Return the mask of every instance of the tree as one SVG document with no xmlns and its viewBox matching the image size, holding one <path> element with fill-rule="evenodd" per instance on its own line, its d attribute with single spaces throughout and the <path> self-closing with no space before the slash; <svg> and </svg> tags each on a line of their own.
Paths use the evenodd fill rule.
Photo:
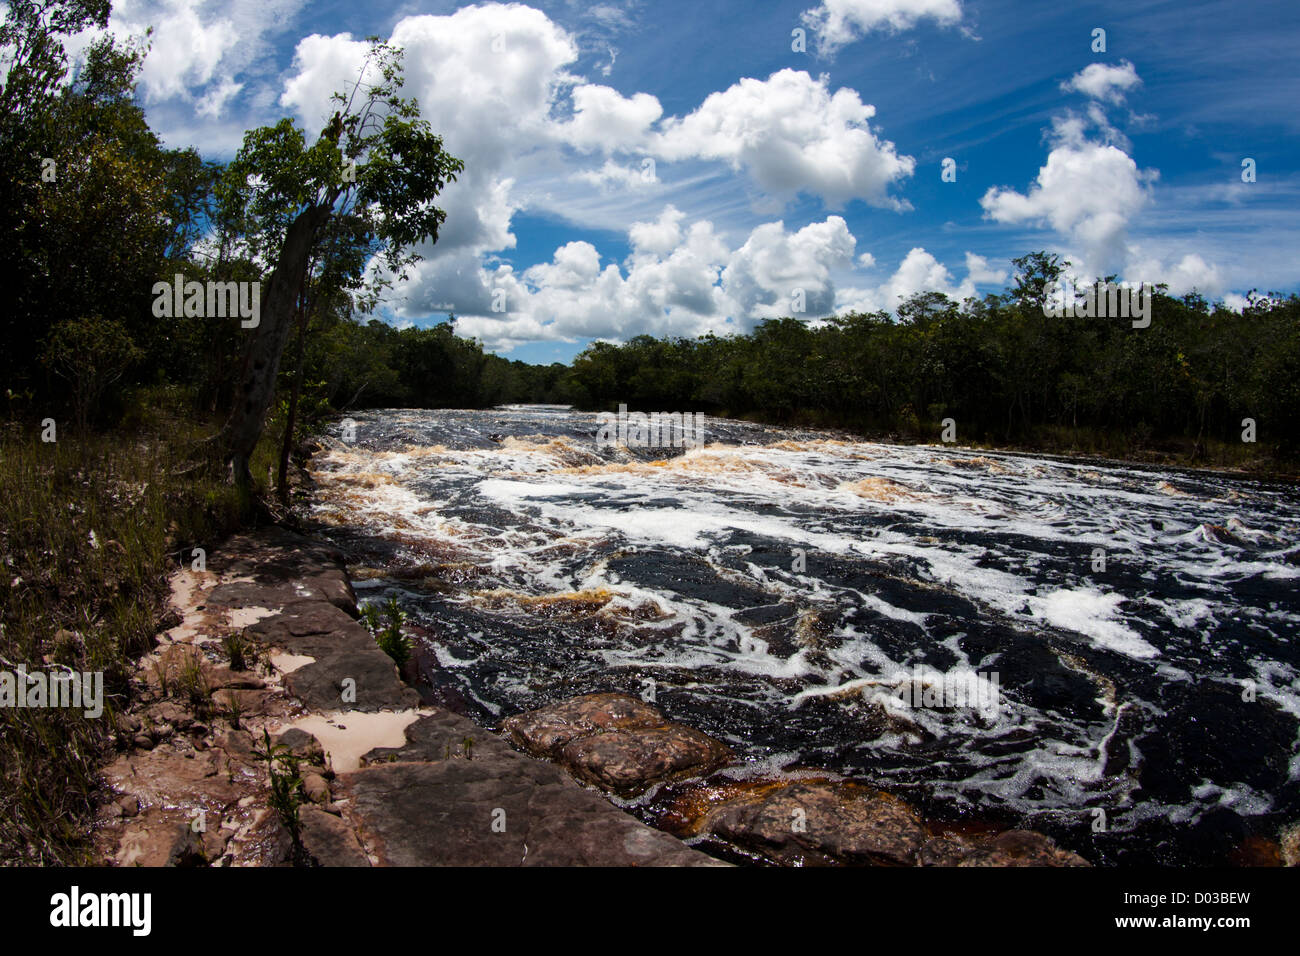
<svg viewBox="0 0 1300 956">
<path fill-rule="evenodd" d="M 144 54 L 140 44 L 117 45 L 109 36 L 90 44 L 74 74 L 64 46 L 70 36 L 107 24 L 108 2 L 56 2 L 52 0 L 10 0 L 0 31 L 0 164 L 8 173 L 0 179 L 0 268 L 6 279 L 6 303 L 0 315 L 0 374 L 8 383 L 30 384 L 43 401 L 53 397 L 46 381 L 33 376 L 42 366 L 34 361 L 55 323 L 69 317 L 97 315 L 120 324 L 137 343 L 150 339 L 148 294 L 166 246 L 169 223 L 164 154 L 134 98 L 134 85 Z"/>
<path fill-rule="evenodd" d="M 96 316 L 63 321 L 52 330 L 42 359 L 53 373 L 67 382 L 71 393 L 76 427 L 82 435 L 88 430 L 91 416 L 106 391 L 123 376 L 131 364 L 139 359 L 141 353 L 119 323 Z"/>
<path fill-rule="evenodd" d="M 290 120 L 249 132 L 238 155 L 226 170 L 219 192 L 226 215 L 236 219 L 242 212 L 252 227 L 246 237 L 253 252 L 275 263 L 265 287 L 259 326 L 251 331 L 231 413 L 221 438 L 236 483 L 249 484 L 248 462 L 265 425 L 286 340 L 299 309 L 313 260 L 328 268 L 322 245 L 332 224 L 347 223 L 346 233 L 390 274 L 402 278 L 419 257 L 411 248 L 424 241 L 435 241 L 446 214 L 432 203 L 448 182 L 454 181 L 464 164 L 444 151 L 441 138 L 433 134 L 414 100 L 402 98 L 401 50 L 372 37 L 369 53 L 351 93 L 334 93 L 341 127 L 337 144 L 330 133 L 308 147 L 303 133 Z"/>
</svg>

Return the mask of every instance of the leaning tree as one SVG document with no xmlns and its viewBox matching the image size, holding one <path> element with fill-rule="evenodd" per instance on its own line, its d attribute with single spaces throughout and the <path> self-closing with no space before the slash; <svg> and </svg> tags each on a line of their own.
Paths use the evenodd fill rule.
<svg viewBox="0 0 1300 956">
<path fill-rule="evenodd" d="M 349 92 L 332 94 L 337 110 L 315 142 L 308 146 L 304 132 L 289 119 L 247 133 L 241 149 L 226 170 L 218 190 L 222 222 L 237 224 L 246 253 L 272 270 L 262 292 L 259 325 L 250 331 L 231 412 L 220 439 L 235 482 L 246 488 L 250 482 L 249 461 L 262 434 L 273 397 L 281 359 L 291 329 L 312 297 L 308 285 L 325 277 L 333 288 L 358 288 L 366 271 L 401 278 L 420 257 L 413 249 L 422 243 L 435 241 L 446 214 L 432 202 L 463 168 L 463 163 L 445 151 L 441 139 L 420 116 L 416 100 L 402 97 L 402 50 L 373 37 L 359 77 Z"/>
</svg>

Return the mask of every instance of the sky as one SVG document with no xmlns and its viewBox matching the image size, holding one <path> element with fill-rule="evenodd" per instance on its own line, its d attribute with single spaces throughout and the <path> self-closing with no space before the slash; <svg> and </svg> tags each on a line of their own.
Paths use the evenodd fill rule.
<svg viewBox="0 0 1300 956">
<path fill-rule="evenodd" d="M 958 299 L 1002 290 L 1016 256 L 1041 249 L 1062 254 L 1082 279 L 1113 274 L 1241 306 L 1250 290 L 1296 292 L 1300 221 L 1300 70 L 1300 4 L 1296 0 L 1068 2 L 989 0 L 806 0 L 749 3 L 690 0 L 499 3 L 265 0 L 117 0 L 109 29 L 124 38 L 154 27 L 139 92 L 151 124 L 169 147 L 196 147 L 207 159 L 230 160 L 247 130 L 291 116 L 314 137 L 332 113 L 330 94 L 355 82 L 370 34 L 404 48 L 407 91 L 466 171 L 440 197 L 447 219 L 440 236 L 381 309 L 392 324 L 426 326 L 455 313 L 458 330 L 511 359 L 567 362 L 592 340 L 744 332 L 765 318 L 792 315 L 811 321 L 847 311 L 891 310 L 917 291 L 940 291 Z"/>
</svg>

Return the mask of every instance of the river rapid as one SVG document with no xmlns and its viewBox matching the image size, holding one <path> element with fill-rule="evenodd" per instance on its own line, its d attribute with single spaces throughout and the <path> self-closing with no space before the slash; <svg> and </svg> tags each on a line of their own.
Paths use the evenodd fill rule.
<svg viewBox="0 0 1300 956">
<path fill-rule="evenodd" d="M 743 764 L 727 773 L 771 776 L 802 767 L 864 780 L 908 799 L 936 819 L 1039 829 L 1098 865 L 1255 863 L 1280 826 L 1300 820 L 1300 497 L 1295 488 L 1236 477 L 935 446 L 900 446 L 708 418 L 703 448 L 657 452 L 597 446 L 597 416 L 545 405 L 481 411 L 382 410 L 354 415 L 355 434 L 338 425 L 312 462 L 311 516 L 349 555 L 361 599 L 398 597 L 409 616 L 428 695 L 490 726 L 515 713 L 600 689 L 650 697 L 668 716 L 727 741 Z M 653 823 L 655 790 L 629 807 Z"/>
</svg>

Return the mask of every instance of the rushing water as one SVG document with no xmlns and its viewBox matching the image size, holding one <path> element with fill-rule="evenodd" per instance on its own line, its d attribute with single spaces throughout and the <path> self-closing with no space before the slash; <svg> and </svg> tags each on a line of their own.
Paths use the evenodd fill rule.
<svg viewBox="0 0 1300 956">
<path fill-rule="evenodd" d="M 1300 590 L 1300 500 L 1294 488 L 1222 476 L 926 446 L 882 445 L 716 419 L 706 420 L 707 445 L 659 460 L 641 452 L 596 446 L 596 416 L 541 406 L 478 411 L 382 411 L 357 415 L 355 441 L 334 441 L 314 459 L 314 513 L 326 531 L 353 554 L 362 598 L 399 596 L 418 628 L 424 671 L 439 699 L 491 725 L 516 712 L 598 689 L 648 695 L 670 716 L 724 739 L 753 767 L 769 773 L 798 765 L 868 780 L 913 801 L 934 818 L 972 818 L 1042 830 L 1097 863 L 1222 863 L 1300 818 Z M 904 706 L 899 674 L 923 684 L 978 690 L 978 706 Z M 653 792 L 639 809 L 652 818 Z"/>
</svg>

